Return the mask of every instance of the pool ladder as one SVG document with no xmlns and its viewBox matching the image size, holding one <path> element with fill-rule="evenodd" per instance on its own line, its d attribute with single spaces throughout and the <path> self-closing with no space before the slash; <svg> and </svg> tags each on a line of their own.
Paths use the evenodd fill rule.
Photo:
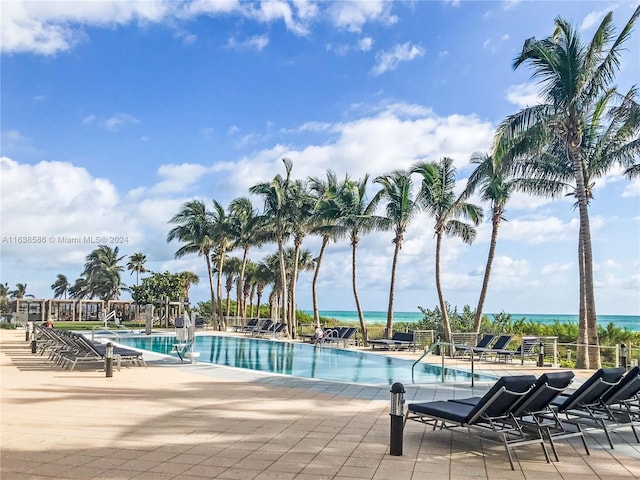
<svg viewBox="0 0 640 480">
<path fill-rule="evenodd" d="M 430 345 L 418 359 L 413 363 L 411 375 L 412 375 L 412 382 L 414 379 L 414 374 L 415 366 L 427 355 L 438 349 L 441 358 L 442 380 L 443 384 L 445 381 L 445 358 L 446 356 L 442 350 L 441 346 L 448 346 L 451 354 L 451 351 L 455 351 L 455 349 L 466 350 L 471 350 L 471 347 L 467 345 L 460 345 L 447 342 L 437 341 Z M 474 387 L 475 376 L 474 361 L 474 355 L 472 351 L 470 356 L 471 362 L 471 387 Z"/>
</svg>

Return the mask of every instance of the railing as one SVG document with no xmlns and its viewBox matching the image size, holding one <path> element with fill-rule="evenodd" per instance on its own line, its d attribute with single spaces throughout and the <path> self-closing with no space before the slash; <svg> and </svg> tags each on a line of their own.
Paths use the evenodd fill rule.
<svg viewBox="0 0 640 480">
<path fill-rule="evenodd" d="M 415 367 L 424 357 L 430 353 L 435 352 L 440 355 L 441 359 L 442 382 L 445 383 L 445 359 L 446 355 L 442 347 L 448 347 L 450 351 L 449 354 L 452 356 L 455 349 L 464 350 L 471 350 L 472 347 L 468 345 L 463 345 L 439 341 L 437 341 L 430 345 L 425 351 L 412 365 L 412 382 L 414 379 L 414 371 Z M 470 354 L 471 364 L 471 387 L 474 387 L 475 379 L 474 354 Z"/>
</svg>

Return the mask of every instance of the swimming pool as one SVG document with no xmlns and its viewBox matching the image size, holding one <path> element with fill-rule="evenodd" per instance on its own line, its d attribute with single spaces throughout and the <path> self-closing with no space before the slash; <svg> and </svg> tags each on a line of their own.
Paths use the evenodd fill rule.
<svg viewBox="0 0 640 480">
<path fill-rule="evenodd" d="M 442 367 L 423 363 L 417 364 L 412 376 L 413 361 L 383 355 L 330 347 L 318 348 L 309 344 L 230 336 L 196 336 L 194 351 L 199 353 L 198 361 L 221 365 L 300 377 L 355 383 L 380 385 L 401 382 L 406 384 L 417 383 L 433 383 L 442 381 Z M 149 336 L 147 337 L 120 337 L 117 342 L 133 347 L 169 355 L 173 345 L 176 341 L 174 336 Z M 471 382 L 471 373 L 460 370 L 444 368 L 445 382 Z M 495 381 L 495 378 L 477 374 L 473 376 L 476 381 Z"/>
</svg>

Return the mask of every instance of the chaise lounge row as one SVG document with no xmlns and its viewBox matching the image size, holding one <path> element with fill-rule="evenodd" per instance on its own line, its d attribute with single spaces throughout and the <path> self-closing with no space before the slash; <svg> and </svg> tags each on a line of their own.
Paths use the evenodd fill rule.
<svg viewBox="0 0 640 480">
<path fill-rule="evenodd" d="M 550 461 L 545 443 L 550 443 L 556 461 L 559 461 L 555 441 L 577 437 L 581 440 L 587 456 L 589 452 L 582 427 L 596 428 L 604 431 L 610 446 L 614 448 L 610 433 L 614 428 L 631 427 L 636 441 L 640 442 L 635 426 L 640 425 L 640 367 L 635 367 L 624 376 L 624 368 L 610 368 L 600 369 L 574 391 L 567 390 L 575 374 L 569 371 L 544 374 L 537 379 L 533 375 L 502 376 L 484 396 L 419 403 L 409 403 L 404 421 L 414 420 L 438 429 L 468 430 L 491 435 L 483 438 L 500 441 L 506 449 L 511 468 L 515 469 L 510 449 L 538 443 L 541 447 L 546 461 Z"/>
</svg>

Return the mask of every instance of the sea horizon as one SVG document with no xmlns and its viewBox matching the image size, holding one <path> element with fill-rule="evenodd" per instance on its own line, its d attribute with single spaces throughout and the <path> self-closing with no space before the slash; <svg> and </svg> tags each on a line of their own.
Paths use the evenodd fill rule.
<svg viewBox="0 0 640 480">
<path fill-rule="evenodd" d="M 564 323 L 569 322 L 578 323 L 579 318 L 578 314 L 544 314 L 514 313 L 504 312 L 510 314 L 513 320 L 518 320 L 524 317 L 525 319 L 546 324 L 551 324 L 557 321 Z M 624 328 L 634 331 L 640 331 L 640 315 L 603 315 L 597 314 L 598 324 L 604 326 L 613 323 L 615 327 Z M 357 311 L 343 310 L 319 310 L 320 316 L 346 322 L 359 322 Z M 423 312 L 404 312 L 398 311 L 394 313 L 394 322 L 408 322 L 406 323 L 418 322 L 424 318 Z M 363 311 L 366 324 L 377 324 L 386 322 L 387 311 Z M 493 313 L 484 313 L 492 318 L 499 314 Z M 308 314 L 313 315 L 313 311 L 309 310 L 302 310 Z"/>
</svg>

